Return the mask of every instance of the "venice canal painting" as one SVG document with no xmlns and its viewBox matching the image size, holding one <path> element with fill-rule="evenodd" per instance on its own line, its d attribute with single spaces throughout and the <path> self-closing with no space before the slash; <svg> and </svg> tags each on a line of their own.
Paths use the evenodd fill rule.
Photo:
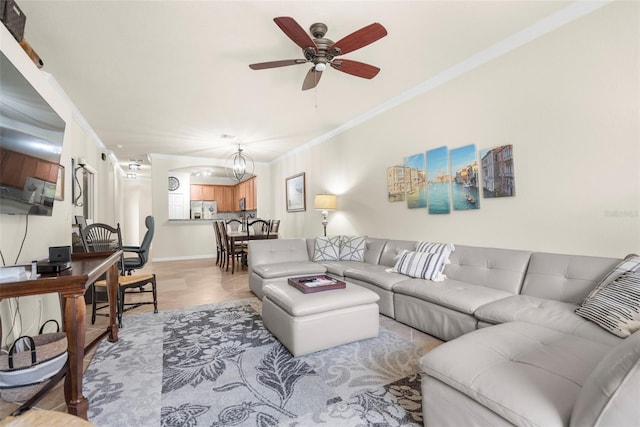
<svg viewBox="0 0 640 427">
<path fill-rule="evenodd" d="M 513 159 L 513 146 L 510 144 L 481 150 L 480 156 L 482 171 L 482 185 L 484 198 L 506 197 L 511 197 L 515 196 L 515 181 Z"/>
<path fill-rule="evenodd" d="M 447 147 L 441 147 L 427 151 L 426 155 L 427 169 L 427 176 L 428 210 L 429 214 L 450 214 L 450 181 L 448 151 Z"/>
<path fill-rule="evenodd" d="M 478 176 L 478 164 L 475 145 L 471 144 L 466 146 L 450 150 L 450 159 L 452 179 L 452 186 L 453 206 L 454 210 L 462 210 L 479 209 L 480 202 L 479 199 Z"/>
<path fill-rule="evenodd" d="M 427 206 L 426 189 L 425 153 L 420 153 L 407 157 L 405 160 L 405 185 L 407 205 L 409 209 L 420 208 L 424 208 Z"/>
</svg>

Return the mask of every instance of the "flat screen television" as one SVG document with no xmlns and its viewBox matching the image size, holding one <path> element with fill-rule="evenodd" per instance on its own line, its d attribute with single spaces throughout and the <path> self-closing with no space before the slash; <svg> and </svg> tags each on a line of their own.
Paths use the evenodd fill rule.
<svg viewBox="0 0 640 427">
<path fill-rule="evenodd" d="M 0 214 L 27 215 L 52 215 L 53 206 L 56 193 L 56 185 L 64 185 L 63 181 L 58 183 L 60 175 L 60 163 L 65 127 L 65 123 L 7 58 L 4 54 L 0 53 Z"/>
</svg>

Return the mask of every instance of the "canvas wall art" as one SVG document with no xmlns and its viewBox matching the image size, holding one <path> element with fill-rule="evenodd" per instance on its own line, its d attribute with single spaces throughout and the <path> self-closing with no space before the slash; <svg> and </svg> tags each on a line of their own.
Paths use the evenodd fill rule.
<svg viewBox="0 0 640 427">
<path fill-rule="evenodd" d="M 286 178 L 286 203 L 287 212 L 297 212 L 306 210 L 305 180 L 305 173 L 303 172 L 296 175 Z"/>
<path fill-rule="evenodd" d="M 452 149 L 450 153 L 450 160 L 452 180 L 452 190 L 453 206 L 454 210 L 464 210 L 479 209 L 480 205 L 479 194 L 479 188 L 478 163 L 475 144 L 471 144 L 460 148 Z"/>
<path fill-rule="evenodd" d="M 448 151 L 447 147 L 440 147 L 426 152 L 427 181 L 428 210 L 429 214 L 450 214 L 450 204 L 451 206 L 450 187 L 451 177 L 449 171 L 449 166 Z"/>
<path fill-rule="evenodd" d="M 405 188 L 407 204 L 408 208 L 412 209 L 417 208 L 426 208 L 427 204 L 426 191 L 426 178 L 425 153 L 420 153 L 407 157 L 405 160 Z"/>
<path fill-rule="evenodd" d="M 480 154 L 482 173 L 482 189 L 484 198 L 509 197 L 515 196 L 515 180 L 513 154 L 513 146 L 510 144 L 482 150 Z"/>
<path fill-rule="evenodd" d="M 388 168 L 387 169 L 387 183 L 388 201 L 392 202 L 405 201 L 405 183 L 404 174 L 405 170 L 404 166 L 393 166 Z"/>
</svg>

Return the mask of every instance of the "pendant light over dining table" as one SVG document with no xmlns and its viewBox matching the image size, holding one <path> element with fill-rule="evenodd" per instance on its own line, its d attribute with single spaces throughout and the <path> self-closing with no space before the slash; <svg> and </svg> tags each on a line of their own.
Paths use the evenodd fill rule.
<svg viewBox="0 0 640 427">
<path fill-rule="evenodd" d="M 253 175 L 254 169 L 254 161 L 250 156 L 246 154 L 239 144 L 238 146 L 238 150 L 228 158 L 226 168 L 227 176 L 240 182 L 244 179 Z"/>
</svg>

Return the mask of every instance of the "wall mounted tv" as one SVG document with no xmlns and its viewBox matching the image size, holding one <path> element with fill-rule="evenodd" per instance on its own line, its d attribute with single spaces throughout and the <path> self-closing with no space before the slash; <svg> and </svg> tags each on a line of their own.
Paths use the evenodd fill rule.
<svg viewBox="0 0 640 427">
<path fill-rule="evenodd" d="M 27 215 L 51 215 L 58 181 L 65 123 L 7 58 L 0 52 L 0 214 Z"/>
</svg>

